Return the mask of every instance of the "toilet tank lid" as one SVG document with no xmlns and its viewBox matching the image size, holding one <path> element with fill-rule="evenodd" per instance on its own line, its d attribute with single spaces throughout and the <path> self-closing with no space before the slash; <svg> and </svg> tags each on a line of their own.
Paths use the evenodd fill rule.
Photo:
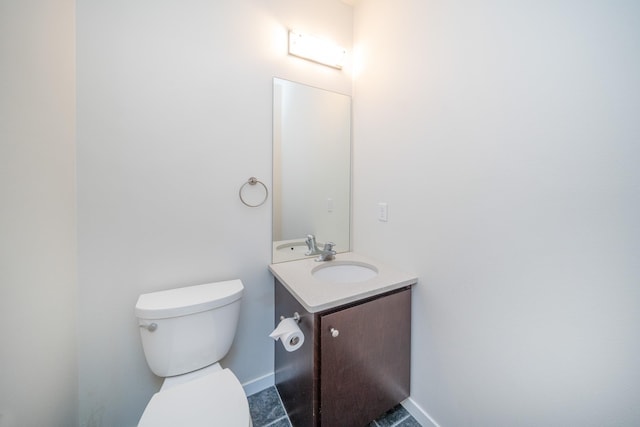
<svg viewBox="0 0 640 427">
<path fill-rule="evenodd" d="M 205 284 L 149 293 L 140 295 L 136 304 L 135 313 L 138 318 L 145 319 L 161 319 L 187 315 L 209 310 L 229 304 L 241 298 L 244 287 L 240 279 Z"/>
</svg>

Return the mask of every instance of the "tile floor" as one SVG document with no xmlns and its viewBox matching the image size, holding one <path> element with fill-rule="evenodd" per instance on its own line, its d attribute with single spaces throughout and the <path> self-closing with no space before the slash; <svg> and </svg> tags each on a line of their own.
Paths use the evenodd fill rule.
<svg viewBox="0 0 640 427">
<path fill-rule="evenodd" d="M 271 387 L 248 397 L 251 415 L 253 422 L 253 427 L 291 427 L 288 417 L 283 407 L 279 396 L 275 387 Z M 420 427 L 420 425 L 400 404 L 370 424 L 366 427 Z"/>
</svg>

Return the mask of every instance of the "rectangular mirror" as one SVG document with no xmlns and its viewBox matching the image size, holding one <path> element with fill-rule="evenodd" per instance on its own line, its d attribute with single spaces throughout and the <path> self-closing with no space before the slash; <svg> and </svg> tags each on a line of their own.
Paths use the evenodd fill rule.
<svg viewBox="0 0 640 427">
<path fill-rule="evenodd" d="M 350 250 L 351 123 L 351 98 L 346 95 L 281 79 L 274 77 L 273 88 L 273 248 L 272 259 L 274 263 L 304 258 L 308 248 L 305 242 L 307 234 L 315 235 L 319 248 L 326 242 L 334 242 L 336 252 L 345 252 Z"/>
</svg>

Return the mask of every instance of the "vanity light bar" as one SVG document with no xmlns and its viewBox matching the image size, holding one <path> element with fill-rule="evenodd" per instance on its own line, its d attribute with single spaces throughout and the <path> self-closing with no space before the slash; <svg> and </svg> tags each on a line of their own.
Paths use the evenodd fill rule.
<svg viewBox="0 0 640 427">
<path fill-rule="evenodd" d="M 288 50 L 290 55 L 296 56 L 338 69 L 342 69 L 346 55 L 346 49 L 339 46 L 327 40 L 314 36 L 291 30 L 289 32 L 289 46 Z"/>
</svg>

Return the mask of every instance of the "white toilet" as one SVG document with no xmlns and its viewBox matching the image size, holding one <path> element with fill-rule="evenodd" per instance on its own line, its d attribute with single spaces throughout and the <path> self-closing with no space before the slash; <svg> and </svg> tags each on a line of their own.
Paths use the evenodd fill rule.
<svg viewBox="0 0 640 427">
<path fill-rule="evenodd" d="M 218 362 L 229 350 L 233 341 L 238 321 L 243 285 L 239 279 L 150 293 L 140 295 L 135 310 L 139 323 L 143 348 L 148 365 L 155 374 L 165 379 L 159 392 L 155 393 L 147 405 L 138 425 L 140 427 L 169 427 L 182 426 L 197 427 L 201 426 L 248 427 L 252 425 L 247 398 L 239 381 L 229 369 L 223 369 Z"/>
</svg>

